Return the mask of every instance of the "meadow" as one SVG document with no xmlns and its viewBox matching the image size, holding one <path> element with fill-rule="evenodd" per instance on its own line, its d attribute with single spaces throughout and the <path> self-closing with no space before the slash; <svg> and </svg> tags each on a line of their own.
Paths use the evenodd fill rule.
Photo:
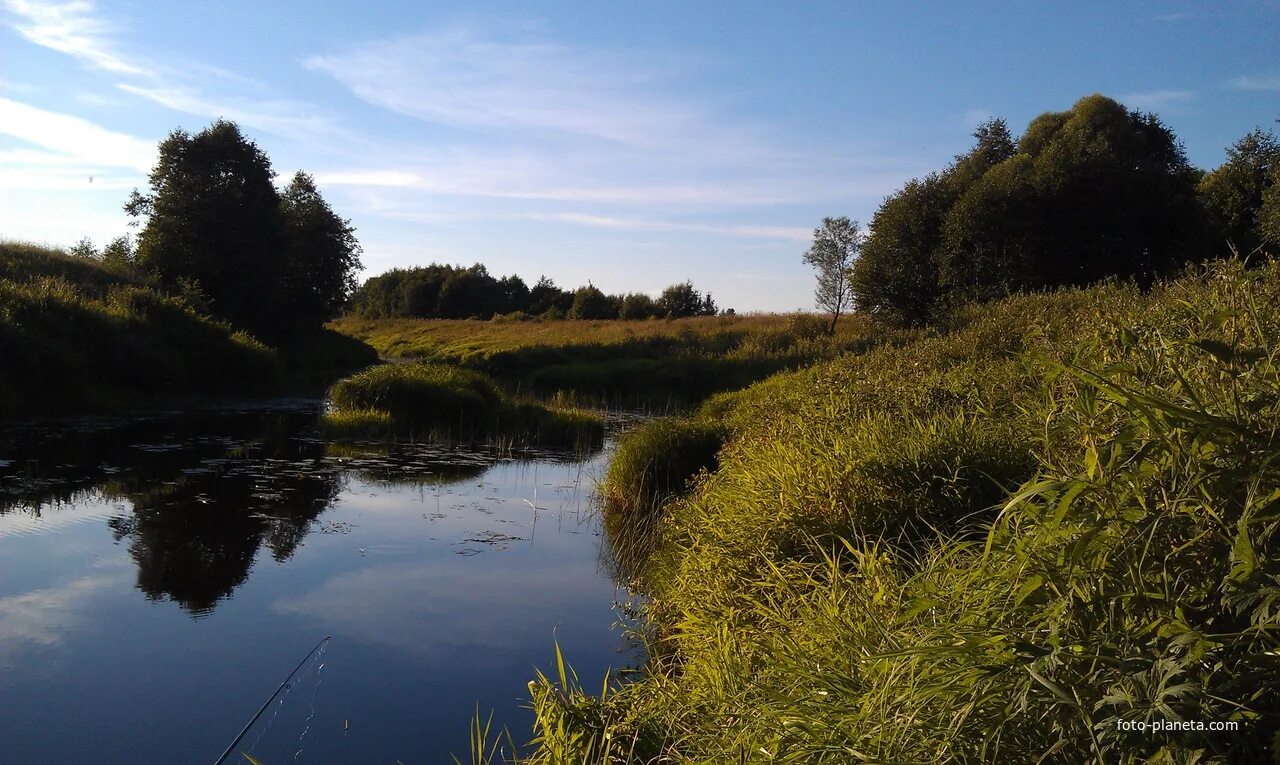
<svg viewBox="0 0 1280 765">
<path fill-rule="evenodd" d="M 488 374 L 510 391 L 542 397 L 569 397 L 589 404 L 659 409 L 686 408 L 715 393 L 740 388 L 777 372 L 898 338 L 863 317 L 849 317 L 829 336 L 822 318 L 809 314 L 763 314 L 640 320 L 450 320 L 341 318 L 330 323 L 329 328 L 371 345 L 385 358 L 401 361 L 423 361 L 458 365 Z"/>
<path fill-rule="evenodd" d="M 920 762 L 1065 762 L 1252 763 L 1277 761 L 1280 724 L 1280 562 L 1280 410 L 1280 265 L 1249 270 L 1231 260 L 1143 290 L 1116 284 L 1019 296 L 956 311 L 907 342 L 883 343 L 712 398 L 685 419 L 642 426 L 624 436 L 604 492 L 631 497 L 640 486 L 662 484 L 666 501 L 607 505 L 607 530 L 634 590 L 645 593 L 643 639 L 650 657 L 640 669 L 582 683 L 564 663 L 529 686 L 537 720 L 529 763 Z M 494 738 L 477 724 L 473 759 L 497 763 Z M 700 438 L 679 436 L 679 430 L 725 438 L 713 461 Z M 1184 721 L 1183 731 L 1152 733 L 1160 721 Z M 669 471 L 682 461 L 689 474 L 673 487 Z"/>
</svg>

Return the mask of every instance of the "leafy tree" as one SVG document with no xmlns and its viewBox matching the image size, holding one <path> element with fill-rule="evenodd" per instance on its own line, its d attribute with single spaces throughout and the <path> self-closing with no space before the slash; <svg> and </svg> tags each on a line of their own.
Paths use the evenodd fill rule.
<svg viewBox="0 0 1280 765">
<path fill-rule="evenodd" d="M 285 224 L 288 256 L 284 269 L 284 289 L 289 299 L 289 321 L 303 328 L 317 326 L 333 317 L 346 302 L 356 287 L 354 274 L 360 267 L 360 247 L 349 221 L 339 217 L 320 194 L 311 176 L 299 170 L 281 195 L 281 210 Z"/>
<path fill-rule="evenodd" d="M 623 298 L 620 314 L 622 319 L 633 320 L 639 320 L 651 318 L 657 315 L 658 308 L 653 298 L 643 293 L 630 293 Z"/>
<path fill-rule="evenodd" d="M 529 307 L 530 291 L 524 281 L 518 275 L 510 275 L 499 280 L 499 287 L 502 297 L 502 304 L 501 313 L 511 313 L 517 311 L 525 311 Z"/>
<path fill-rule="evenodd" d="M 216 315 L 255 330 L 268 329 L 281 325 L 281 313 L 290 301 L 281 301 L 279 292 L 285 280 L 287 244 L 285 226 L 273 180 L 274 174 L 267 156 L 231 122 L 221 120 L 195 135 L 176 129 L 160 144 L 158 161 L 149 176 L 150 192 L 144 195 L 135 190 L 124 209 L 132 216 L 147 219 L 136 244 L 138 264 L 171 288 L 182 278 L 194 280 L 208 297 Z"/>
<path fill-rule="evenodd" d="M 830 218 L 823 218 L 821 226 L 815 229 L 813 243 L 803 256 L 804 262 L 814 268 L 817 273 L 817 285 L 815 291 L 816 306 L 832 314 L 828 332 L 833 333 L 840 315 L 850 307 L 852 296 L 849 272 L 859 248 L 859 224 L 846 217 Z"/>
<path fill-rule="evenodd" d="M 1198 190 L 1210 220 L 1211 232 L 1217 243 L 1228 242 L 1243 254 L 1252 253 L 1263 241 L 1262 222 L 1259 218 L 1265 196 L 1274 184 L 1280 160 L 1280 143 L 1273 134 L 1255 129 L 1228 148 L 1228 160 L 1200 181 Z"/>
<path fill-rule="evenodd" d="M 618 319 L 618 312 L 609 297 L 593 285 L 589 284 L 576 290 L 574 294 L 574 299 L 568 314 L 569 319 Z"/>
<path fill-rule="evenodd" d="M 703 310 L 703 297 L 693 286 L 691 282 L 686 282 L 669 286 L 663 292 L 658 300 L 658 310 L 660 315 L 670 318 L 680 318 L 700 315 Z"/>
<path fill-rule="evenodd" d="M 488 319 L 501 309 L 503 302 L 503 295 L 496 279 L 490 276 L 483 265 L 476 264 L 469 268 L 456 271 L 446 279 L 441 288 L 438 303 L 438 313 L 441 318 L 475 318 Z"/>
<path fill-rule="evenodd" d="M 101 257 L 104 263 L 114 268 L 125 270 L 133 267 L 136 256 L 133 243 L 127 234 L 115 238 L 102 249 Z"/>
<path fill-rule="evenodd" d="M 528 314 L 541 315 L 553 309 L 562 312 L 566 312 L 572 307 L 573 295 L 557 287 L 554 281 L 545 276 L 541 276 L 534 287 L 530 289 Z"/>
<path fill-rule="evenodd" d="M 930 318 L 942 296 L 938 266 L 945 217 L 955 201 L 992 167 L 1011 158 L 1016 153 L 1016 143 L 1004 119 L 993 119 L 979 125 L 973 134 L 975 145 L 969 152 L 957 156 L 945 170 L 908 182 L 904 188 L 887 198 L 872 219 L 869 233 L 852 268 L 850 276 L 855 306 L 876 316 L 900 323 L 919 323 Z"/>
<path fill-rule="evenodd" d="M 1109 276 L 1136 277 L 1143 282 L 1200 256 L 1204 228 L 1195 191 L 1196 175 L 1175 135 L 1153 115 L 1129 111 L 1113 100 L 1096 94 L 1079 100 L 1070 111 L 1044 114 L 1032 121 L 1019 141 L 1016 154 L 988 170 L 965 191 L 947 213 L 938 261 L 941 286 L 955 297 L 985 299 L 1014 290 L 1089 283 Z"/>
<path fill-rule="evenodd" d="M 97 259 L 99 256 L 99 252 L 89 237 L 84 237 L 69 249 L 69 254 L 75 257 L 86 259 Z"/>
</svg>

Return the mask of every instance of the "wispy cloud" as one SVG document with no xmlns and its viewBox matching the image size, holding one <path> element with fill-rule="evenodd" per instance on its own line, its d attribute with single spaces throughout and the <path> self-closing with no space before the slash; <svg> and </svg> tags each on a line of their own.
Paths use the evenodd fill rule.
<svg viewBox="0 0 1280 765">
<path fill-rule="evenodd" d="M 1138 92 L 1121 95 L 1120 100 L 1127 106 L 1134 108 L 1152 111 L 1164 109 L 1191 102 L 1195 97 L 1194 92 L 1187 90 L 1174 90 L 1169 89 Z"/>
<path fill-rule="evenodd" d="M 746 238 L 756 238 L 798 241 L 807 241 L 813 236 L 809 229 L 793 227 L 744 225 L 719 225 L 617 217 L 582 213 L 567 212 L 563 213 L 528 215 L 530 219 L 562 222 L 594 227 L 631 230 L 700 233 Z"/>
<path fill-rule="evenodd" d="M 434 124 L 502 132 L 517 130 L 536 138 L 572 137 L 577 140 L 596 139 L 650 152 L 695 143 L 720 155 L 724 150 L 767 149 L 747 127 L 719 122 L 700 101 L 670 95 L 678 83 L 669 57 L 659 65 L 660 56 L 639 51 L 619 51 L 567 45 L 519 36 L 494 36 L 465 27 L 376 41 L 333 54 L 309 56 L 302 61 L 309 68 L 331 76 L 369 104 Z"/>
<path fill-rule="evenodd" d="M 71 2 L 41 2 L 37 0 L 4 0 L 4 7 L 9 13 L 9 25 L 30 42 L 68 55 L 89 67 L 107 72 L 121 79 L 115 86 L 121 91 L 177 111 L 210 119 L 228 118 L 253 128 L 293 138 L 317 140 L 338 137 L 331 120 L 309 104 L 286 99 L 245 97 L 244 93 L 265 92 L 269 90 L 261 83 L 224 69 L 197 63 L 156 61 L 137 55 L 121 53 L 117 40 L 119 30 L 98 15 L 94 4 L 88 0 L 75 0 Z M 210 95 L 197 83 L 208 84 L 223 83 L 236 95 Z"/>
<path fill-rule="evenodd" d="M 147 71 L 115 51 L 112 39 L 115 28 L 94 15 L 94 4 L 86 0 L 74 0 L 70 2 L 34 2 L 30 0 L 5 0 L 4 7 L 17 19 L 10 24 L 16 31 L 31 42 L 72 56 L 96 68 L 119 74 L 144 75 Z"/>
<path fill-rule="evenodd" d="M 73 162 L 89 169 L 124 168 L 146 173 L 155 162 L 157 144 L 133 136 L 108 130 L 84 119 L 41 109 L 6 98 L 0 98 L 0 133 L 44 149 L 51 154 L 30 152 L 8 152 L 4 165 L 8 166 L 19 160 L 27 164 L 42 164 L 63 165 Z"/>
<path fill-rule="evenodd" d="M 1238 90 L 1251 91 L 1280 91 L 1280 75 L 1244 75 L 1234 79 L 1231 83 L 1231 87 Z"/>
</svg>

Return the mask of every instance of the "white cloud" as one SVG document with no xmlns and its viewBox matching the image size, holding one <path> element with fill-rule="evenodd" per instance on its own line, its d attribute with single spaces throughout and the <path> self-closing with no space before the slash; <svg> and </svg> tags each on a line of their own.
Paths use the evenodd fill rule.
<svg viewBox="0 0 1280 765">
<path fill-rule="evenodd" d="M 1259 75 L 1257 76 L 1245 75 L 1236 78 L 1231 84 L 1233 88 L 1238 90 L 1253 91 L 1280 91 L 1280 75 Z"/>
<path fill-rule="evenodd" d="M 29 151 L 5 151 L 6 162 L 0 163 L 0 170 L 10 170 L 15 162 L 38 165 L 64 165 L 72 161 L 80 163 L 85 169 L 126 168 L 146 173 L 154 165 L 157 149 L 155 142 L 108 130 L 81 118 L 49 111 L 5 98 L 0 98 L 0 133 L 47 150 L 54 156 L 47 157 L 34 154 Z"/>
<path fill-rule="evenodd" d="M 568 212 L 549 214 L 535 214 L 527 217 L 536 220 L 555 221 L 595 227 L 649 231 L 669 231 L 712 234 L 733 237 L 808 241 L 812 235 L 812 230 L 794 227 L 750 225 L 720 225 L 627 218 Z"/>
<path fill-rule="evenodd" d="M 1182 90 L 1154 90 L 1128 94 L 1120 96 L 1119 100 L 1130 108 L 1152 111 L 1168 108 L 1187 103 L 1193 100 L 1195 95 L 1192 91 Z"/>
<path fill-rule="evenodd" d="M 519 131 L 533 138 L 571 137 L 601 140 L 650 152 L 697 145 L 718 156 L 755 149 L 759 153 L 769 149 L 742 125 L 717 123 L 701 103 L 668 95 L 661 90 L 671 86 L 671 64 L 655 64 L 657 55 L 571 46 L 534 40 L 502 40 L 462 28 L 370 42 L 337 54 L 309 56 L 302 61 L 307 67 L 330 75 L 365 101 L 385 109 L 436 124 L 503 132 Z"/>
<path fill-rule="evenodd" d="M 93 67 L 119 74 L 144 75 L 146 70 L 117 53 L 111 41 L 113 29 L 110 25 L 93 15 L 94 5 L 87 0 L 75 0 L 71 2 L 34 2 L 30 0 L 5 0 L 4 8 L 18 19 L 10 24 L 20 34 L 31 42 L 72 56 Z"/>
</svg>

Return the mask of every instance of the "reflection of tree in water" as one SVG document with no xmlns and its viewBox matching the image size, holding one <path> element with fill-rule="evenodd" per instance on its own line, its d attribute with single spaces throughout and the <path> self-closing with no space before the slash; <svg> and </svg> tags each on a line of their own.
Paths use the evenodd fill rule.
<svg viewBox="0 0 1280 765">
<path fill-rule="evenodd" d="M 122 493 L 133 504 L 131 515 L 108 521 L 118 542 L 128 537 L 130 554 L 138 564 L 138 586 L 151 600 L 172 600 L 193 614 L 205 614 L 246 580 L 260 547 L 265 544 L 277 562 L 291 558 L 317 517 L 335 501 L 343 484 L 339 472 L 318 462 L 321 445 L 295 442 L 294 446 L 309 446 L 310 455 L 296 453 L 285 458 L 253 454 L 219 460 L 206 460 L 198 472 L 189 470 L 178 481 L 156 488 Z"/>
</svg>

